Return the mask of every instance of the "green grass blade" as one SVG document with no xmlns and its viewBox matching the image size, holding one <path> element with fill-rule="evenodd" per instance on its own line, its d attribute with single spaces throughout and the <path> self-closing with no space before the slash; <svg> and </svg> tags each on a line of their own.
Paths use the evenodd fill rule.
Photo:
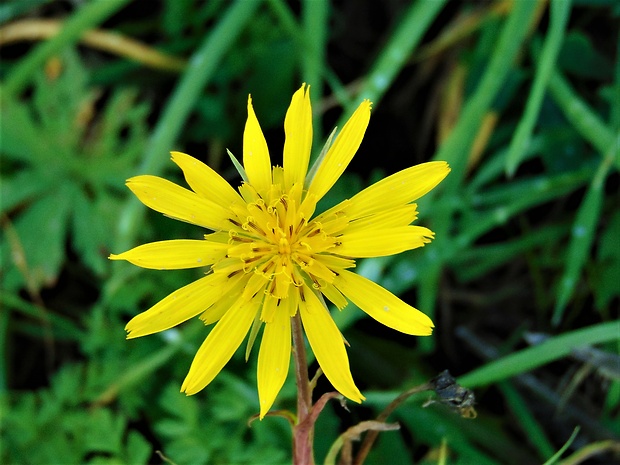
<svg viewBox="0 0 620 465">
<path fill-rule="evenodd" d="M 611 101 L 612 103 L 610 114 L 610 123 L 612 128 L 616 131 L 620 130 L 620 53 L 616 53 L 615 74 L 615 80 L 613 85 L 612 94 L 613 97 Z M 620 31 L 616 41 L 616 50 L 620 50 Z"/>
<path fill-rule="evenodd" d="M 600 153 L 605 154 L 608 152 L 614 143 L 614 134 L 605 124 L 601 119 L 575 91 L 557 69 L 553 74 L 549 82 L 549 90 L 553 98 L 564 114 L 566 118 L 579 134 L 596 148 Z M 616 159 L 615 165 L 620 169 L 620 165 Z"/>
<path fill-rule="evenodd" d="M 449 186 L 452 191 L 457 189 L 465 175 L 467 156 L 484 116 L 489 110 L 493 102 L 513 67 L 515 59 L 527 34 L 527 29 L 526 25 L 530 23 L 534 15 L 537 2 L 515 2 L 512 10 L 502 29 L 500 36 L 481 81 L 471 98 L 467 102 L 453 131 L 436 153 L 434 159 L 448 161 L 452 168 L 451 175 L 443 182 L 445 189 Z"/>
<path fill-rule="evenodd" d="M 590 254 L 601 212 L 604 199 L 603 184 L 613 159 L 613 154 L 609 154 L 603 161 L 599 167 L 578 210 L 574 224 L 571 231 L 571 238 L 564 273 L 560 282 L 556 303 L 551 323 L 556 326 L 560 324 L 565 309 L 576 287 L 583 268 L 587 261 Z"/>
<path fill-rule="evenodd" d="M 578 425 L 573 431 L 573 432 L 567 441 L 550 459 L 546 461 L 543 465 L 552 465 L 558 462 L 562 455 L 570 446 L 576 438 L 579 432 L 580 428 Z"/>
<path fill-rule="evenodd" d="M 342 123 L 352 114 L 362 98 L 371 100 L 376 106 L 404 66 L 414 50 L 433 21 L 445 4 L 447 0 L 420 0 L 412 4 L 403 14 L 403 18 L 391 36 L 364 80 L 356 100 L 350 107 L 346 108 L 343 116 L 338 126 L 342 128 Z"/>
<path fill-rule="evenodd" d="M 306 46 L 302 58 L 302 73 L 304 81 L 312 87 L 311 97 L 313 106 L 317 106 L 316 105 L 323 95 L 323 77 L 326 60 L 326 51 L 328 39 L 328 35 L 329 3 L 325 1 L 305 0 L 302 6 L 302 21 Z M 320 118 L 320 113 L 314 111 L 313 118 L 313 146 L 319 146 L 322 138 Z"/>
<path fill-rule="evenodd" d="M 512 176 L 520 162 L 526 149 L 530 142 L 533 129 L 538 117 L 549 78 L 553 70 L 564 37 L 565 31 L 571 8 L 571 0 L 552 0 L 550 6 L 550 27 L 542 51 L 533 85 L 526 105 L 525 112 L 519 123 L 511 142 L 506 162 L 506 171 L 508 175 Z"/>
<path fill-rule="evenodd" d="M 527 404 L 517 390 L 508 381 L 499 383 L 499 387 L 517 420 L 521 425 L 523 431 L 528 439 L 537 450 L 542 459 L 551 456 L 555 453 L 555 449 L 547 437 L 543 429 L 531 412 Z"/>
<path fill-rule="evenodd" d="M 262 0 L 239 0 L 232 4 L 192 57 L 186 70 L 173 94 L 170 98 L 156 126 L 139 169 L 141 173 L 159 174 L 168 160 L 168 152 L 174 149 L 173 144 L 181 131 L 194 105 L 207 82 L 214 76 L 220 62 L 251 18 Z M 146 210 L 136 199 L 130 198 L 120 216 L 118 237 L 115 250 L 125 250 L 133 244 Z"/>
<path fill-rule="evenodd" d="M 54 37 L 41 43 L 20 62 L 16 66 L 6 80 L 4 87 L 4 95 L 16 95 L 27 85 L 32 75 L 41 68 L 49 57 L 58 52 L 64 47 L 78 41 L 83 32 L 98 25 L 112 15 L 126 4 L 129 0 L 96 0 L 91 2 L 84 3 L 63 25 L 60 32 Z"/>
<path fill-rule="evenodd" d="M 540 229 L 531 231 L 513 240 L 495 244 L 481 245 L 462 245 L 462 250 L 457 252 L 451 262 L 451 266 L 461 281 L 466 282 L 478 279 L 496 268 L 520 257 L 536 248 L 545 247 L 545 244 L 556 243 L 562 240 L 565 235 L 566 227 L 565 223 L 557 225 L 550 225 Z M 464 241 L 471 243 L 471 238 L 462 236 Z M 460 244 L 460 237 L 456 240 Z"/>
<path fill-rule="evenodd" d="M 538 345 L 527 348 L 500 358 L 472 371 L 458 379 L 459 383 L 470 388 L 488 385 L 537 368 L 551 362 L 569 355 L 575 348 L 617 340 L 620 334 L 620 321 L 613 321 L 595 325 L 565 333 L 551 338 Z"/>
<path fill-rule="evenodd" d="M 439 149 L 433 158 L 437 160 L 444 160 L 450 163 L 452 170 L 449 176 L 442 183 L 442 191 L 457 198 L 457 192 L 465 176 L 467 156 L 484 116 L 489 110 L 496 96 L 507 78 L 527 33 L 526 25 L 530 23 L 536 9 L 537 2 L 515 2 L 512 10 L 502 29 L 498 42 L 489 61 L 487 68 L 478 87 L 466 104 L 453 131 Z M 420 297 L 418 306 L 433 318 L 442 263 L 439 259 L 434 259 L 435 266 L 425 271 L 424 275 L 420 282 Z M 436 236 L 432 249 L 447 250 L 450 246 L 449 230 L 452 223 L 452 210 L 447 210 L 436 215 L 433 226 Z M 434 342 L 432 338 L 423 338 L 420 347 L 425 351 L 432 350 Z"/>
</svg>

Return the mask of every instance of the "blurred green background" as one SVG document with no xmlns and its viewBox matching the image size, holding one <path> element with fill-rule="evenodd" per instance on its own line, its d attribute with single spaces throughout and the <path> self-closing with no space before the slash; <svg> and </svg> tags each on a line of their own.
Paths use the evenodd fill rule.
<svg viewBox="0 0 620 465">
<path fill-rule="evenodd" d="M 206 390 L 190 398 L 178 392 L 196 349 L 209 331 L 197 320 L 157 335 L 126 342 L 124 323 L 169 293 L 200 276 L 201 270 L 159 272 L 107 261 L 107 255 L 152 240 L 203 237 L 200 228 L 168 219 L 142 206 L 123 185 L 126 178 L 139 174 L 156 174 L 184 183 L 167 152 L 182 150 L 208 163 L 235 185 L 239 181 L 224 149 L 240 155 L 249 92 L 276 162 L 281 159 L 284 115 L 293 92 L 305 81 L 312 86 L 316 149 L 364 97 L 374 102 L 370 125 L 358 154 L 324 203 L 335 203 L 384 176 L 428 159 L 448 160 L 453 170 L 439 188 L 419 202 L 420 222 L 434 230 L 437 238 L 425 248 L 383 259 L 358 261 L 358 270 L 432 316 L 437 328 L 431 338 L 408 337 L 380 326 L 351 305 L 333 316 L 349 342 L 353 376 L 368 399 L 361 406 L 329 404 L 317 422 L 316 463 L 321 463 L 336 436 L 359 421 L 374 419 L 396 395 L 448 369 L 477 394 L 477 419 L 465 419 L 439 403 L 422 408 L 430 394 L 414 396 L 389 418 L 402 429 L 382 433 L 366 464 L 459 464 L 612 463 L 620 453 L 620 369 L 619 354 L 620 212 L 618 205 L 620 118 L 619 3 L 615 0 L 449 2 L 445 0 L 333 1 L 104 0 L 78 1 L 20 0 L 0 4 L 1 111 L 0 130 L 1 273 L 0 354 L 1 464 L 271 464 L 290 463 L 290 428 L 281 417 L 246 424 L 258 410 L 255 356 L 246 364 L 240 351 Z M 295 409 L 295 378 L 290 375 L 274 408 Z M 315 395 L 331 390 L 323 378 Z"/>
</svg>

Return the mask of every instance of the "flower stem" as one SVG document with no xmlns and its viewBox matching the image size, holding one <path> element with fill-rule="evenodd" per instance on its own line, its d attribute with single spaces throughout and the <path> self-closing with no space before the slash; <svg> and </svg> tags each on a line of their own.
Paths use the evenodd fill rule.
<svg viewBox="0 0 620 465">
<path fill-rule="evenodd" d="M 308 422 L 305 421 L 309 414 L 312 406 L 312 402 L 304 340 L 301 320 L 299 312 L 292 318 L 292 333 L 294 349 L 295 370 L 298 393 L 297 404 L 297 423 L 293 429 L 293 465 L 314 465 L 313 450 L 313 435 L 314 431 L 313 422 L 308 428 Z"/>
</svg>

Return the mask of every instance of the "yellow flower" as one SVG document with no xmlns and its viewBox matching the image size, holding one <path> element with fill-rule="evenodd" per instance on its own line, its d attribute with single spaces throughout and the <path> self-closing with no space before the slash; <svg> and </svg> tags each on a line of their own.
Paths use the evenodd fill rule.
<svg viewBox="0 0 620 465">
<path fill-rule="evenodd" d="M 243 141 L 243 168 L 239 168 L 244 181 L 236 191 L 210 167 L 183 153 L 172 152 L 172 159 L 182 170 L 191 191 L 162 178 L 145 175 L 129 179 L 126 184 L 145 205 L 170 217 L 213 230 L 201 240 L 174 240 L 149 243 L 110 258 L 153 269 L 175 269 L 207 267 L 205 276 L 174 292 L 127 323 L 128 338 L 139 337 L 168 329 L 198 315 L 206 325 L 216 324 L 197 352 L 181 390 L 189 396 L 205 388 L 231 358 L 250 331 L 250 342 L 264 322 L 264 328 L 258 358 L 258 388 L 261 418 L 269 411 L 288 374 L 291 354 L 291 319 L 299 312 L 308 341 L 326 377 L 339 392 L 353 401 L 360 402 L 365 399 L 353 382 L 343 339 L 326 306 L 325 297 L 342 311 L 349 300 L 380 323 L 407 334 L 431 335 L 433 324 L 427 316 L 375 283 L 350 271 L 355 265 L 354 258 L 386 256 L 423 246 L 434 234 L 427 228 L 411 225 L 417 214 L 413 201 L 430 191 L 449 173 L 446 162 L 429 162 L 406 169 L 380 181 L 325 212 L 314 217 L 316 204 L 331 188 L 346 168 L 360 145 L 370 118 L 371 102 L 363 101 L 343 128 L 331 146 L 324 149 L 317 167 L 308 171 L 312 137 L 312 115 L 308 87 L 304 84 L 294 95 L 286 116 L 283 167 L 272 167 L 266 142 L 249 98 L 248 115 Z"/>
</svg>

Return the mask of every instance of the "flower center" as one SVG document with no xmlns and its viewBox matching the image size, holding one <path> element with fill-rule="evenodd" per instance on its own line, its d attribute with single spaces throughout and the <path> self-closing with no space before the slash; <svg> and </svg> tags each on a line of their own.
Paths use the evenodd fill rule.
<svg viewBox="0 0 620 465">
<path fill-rule="evenodd" d="M 310 201 L 299 204 L 293 199 L 300 199 L 300 186 L 296 193 L 274 195 L 268 204 L 246 184 L 242 194 L 248 203 L 243 207 L 239 207 L 235 210 L 238 220 L 229 219 L 234 226 L 229 232 L 229 246 L 227 258 L 214 267 L 223 271 L 238 273 L 242 271 L 248 276 L 248 281 L 244 285 L 248 294 L 253 295 L 261 290 L 269 296 L 279 299 L 284 299 L 288 297 L 291 285 L 298 289 L 305 282 L 317 288 L 321 288 L 320 281 L 332 283 L 335 274 L 323 261 L 328 260 L 329 250 L 336 246 L 339 227 L 314 221 L 308 222 L 308 218 L 312 215 L 314 206 Z"/>
<path fill-rule="evenodd" d="M 291 247 L 289 241 L 284 237 L 282 237 L 279 242 L 279 254 L 282 255 L 290 256 L 291 252 Z"/>
</svg>

